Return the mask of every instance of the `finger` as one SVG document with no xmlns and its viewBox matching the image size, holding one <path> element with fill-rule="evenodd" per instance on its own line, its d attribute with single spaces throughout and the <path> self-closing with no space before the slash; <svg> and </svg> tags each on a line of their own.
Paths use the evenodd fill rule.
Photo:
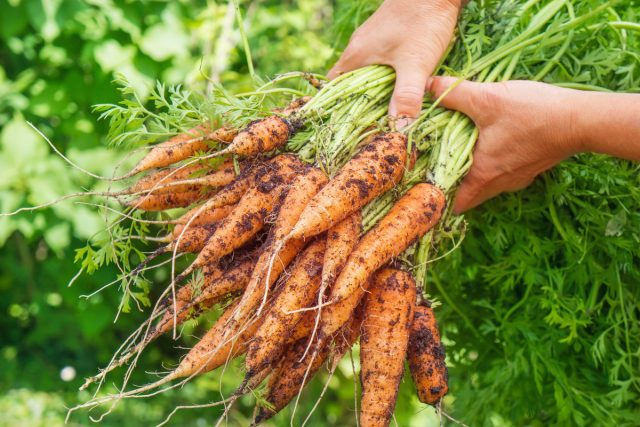
<svg viewBox="0 0 640 427">
<path fill-rule="evenodd" d="M 396 81 L 389 107 L 389 115 L 396 117 L 402 117 L 414 119 L 418 116 L 421 110 L 425 89 L 426 82 L 429 75 L 425 73 L 419 65 L 407 64 L 404 64 L 394 67 L 396 71 Z"/>
<path fill-rule="evenodd" d="M 453 210 L 456 215 L 460 214 L 476 206 L 481 203 L 478 199 L 480 195 L 480 190 L 482 185 L 479 180 L 472 175 L 473 169 L 462 182 L 456 194 Z"/>
<path fill-rule="evenodd" d="M 331 80 L 344 73 L 360 68 L 370 64 L 365 61 L 366 53 L 356 45 L 350 43 L 334 66 L 329 70 L 327 77 Z"/>
<path fill-rule="evenodd" d="M 479 99 L 482 95 L 482 84 L 464 80 L 455 77 L 441 76 L 431 77 L 428 83 L 428 89 L 433 95 L 433 99 L 438 99 L 446 93 L 445 97 L 440 101 L 440 105 L 446 108 L 459 111 L 473 118 L 482 113 Z M 453 86 L 451 89 L 447 94 L 447 90 Z"/>
</svg>

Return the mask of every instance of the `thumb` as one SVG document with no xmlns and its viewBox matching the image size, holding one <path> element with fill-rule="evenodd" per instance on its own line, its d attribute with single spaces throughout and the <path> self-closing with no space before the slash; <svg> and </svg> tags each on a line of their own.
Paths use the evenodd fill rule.
<svg viewBox="0 0 640 427">
<path fill-rule="evenodd" d="M 431 77 L 427 85 L 430 91 L 433 95 L 434 100 L 439 98 L 446 93 L 445 97 L 440 101 L 440 105 L 446 108 L 462 112 L 472 118 L 476 118 L 482 112 L 479 100 L 482 95 L 483 84 L 460 79 L 455 77 L 443 76 Z M 447 94 L 447 89 L 453 87 Z"/>
<path fill-rule="evenodd" d="M 488 188 L 488 183 L 479 175 L 476 168 L 472 167 L 469 172 L 464 178 L 457 191 L 455 197 L 453 210 L 456 215 L 464 212 L 476 206 L 482 202 L 482 191 Z"/>
<path fill-rule="evenodd" d="M 417 118 L 421 110 L 428 74 L 421 70 L 422 67 L 407 64 L 396 68 L 396 79 L 395 86 L 389 107 L 389 115 L 396 117 Z"/>
<path fill-rule="evenodd" d="M 454 202 L 454 209 L 453 207 L 454 214 L 458 215 L 478 205 L 478 196 L 479 190 L 476 185 L 475 186 L 471 180 L 465 179 L 461 184 L 458 190 L 457 190 Z"/>
<path fill-rule="evenodd" d="M 347 47 L 333 67 L 328 71 L 327 77 L 332 80 L 342 74 L 367 65 L 367 52 L 358 44 L 351 41 Z"/>
</svg>

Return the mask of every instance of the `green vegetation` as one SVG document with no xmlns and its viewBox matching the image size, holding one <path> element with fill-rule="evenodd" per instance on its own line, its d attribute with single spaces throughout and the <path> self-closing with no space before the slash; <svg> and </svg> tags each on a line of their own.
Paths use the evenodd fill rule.
<svg viewBox="0 0 640 427">
<path fill-rule="evenodd" d="M 452 392 L 443 405 L 446 412 L 470 425 L 578 425 L 633 424 L 640 416 L 640 337 L 638 311 L 640 272 L 640 166 L 600 156 L 582 155 L 568 161 L 537 180 L 529 190 L 495 199 L 468 215 L 465 239 L 459 250 L 427 267 L 426 291 L 440 303 L 436 311 L 448 349 Z M 46 2 L 18 0 L 0 4 L 0 177 L 0 212 L 45 202 L 94 184 L 92 180 L 67 166 L 27 124 L 30 120 L 73 160 L 95 173 L 109 175 L 121 156 L 117 149 L 106 149 L 108 130 L 91 106 L 120 101 L 113 79 L 124 75 L 139 98 L 154 105 L 151 89 L 155 79 L 211 94 L 220 80 L 232 91 L 252 90 L 247 66 L 231 5 L 208 2 Z M 74 252 L 104 226 L 103 211 L 66 201 L 49 209 L 0 220 L 0 325 L 3 337 L 0 347 L 0 387 L 12 390 L 0 399 L 0 425 L 55 425 L 63 422 L 65 408 L 91 396 L 74 390 L 100 366 L 104 366 L 119 343 L 145 316 L 131 304 L 131 311 L 112 323 L 121 295 L 114 287 L 90 299 L 80 298 L 116 278 L 117 268 L 103 268 L 91 276 L 81 275 L 71 288 L 65 286 L 77 271 Z M 372 10 L 372 1 L 343 2 L 334 10 L 328 1 L 308 0 L 292 3 L 270 1 L 243 4 L 248 39 L 258 77 L 294 70 L 324 72 L 355 26 Z M 605 13 L 619 24 L 591 26 L 556 39 L 552 33 L 527 52 L 528 60 L 511 70 L 515 78 L 534 78 L 577 86 L 589 85 L 617 91 L 640 91 L 640 34 L 628 23 L 640 20 L 640 6 L 632 1 L 620 2 Z M 149 424 L 161 421 L 174 406 L 218 400 L 219 390 L 230 391 L 238 382 L 231 376 L 208 375 L 180 389 L 149 399 L 124 402 L 103 423 L 107 425 Z M 485 36 L 506 31 L 507 11 L 495 11 L 492 1 L 470 3 L 462 24 L 466 47 L 475 60 L 487 49 Z M 347 358 L 311 421 L 336 425 L 353 425 L 353 372 Z M 421 425 L 435 421 L 434 411 L 418 403 L 409 378 L 403 384 L 396 413 L 398 425 Z M 144 382 L 144 371 L 172 365 L 183 352 L 166 337 L 148 350 L 131 382 Z M 207 425 L 221 412 L 219 408 L 177 412 L 174 425 Z M 247 425 L 253 406 L 253 396 L 246 396 L 231 414 L 230 425 Z M 308 388 L 296 413 L 308 413 L 325 377 Z M 191 324 L 183 334 L 187 346 L 205 331 L 205 323 Z M 555 60 L 544 47 L 561 45 L 569 51 L 552 69 L 547 66 Z M 67 365 L 75 368 L 77 377 L 67 383 L 61 380 L 61 370 Z M 168 271 L 159 271 L 148 278 L 154 283 L 168 283 Z M 574 2 L 576 15 L 601 2 Z M 451 69 L 466 70 L 461 51 L 450 64 Z M 71 423 L 88 424 L 88 413 L 76 413 Z M 272 423 L 288 426 L 290 411 L 285 411 Z M 168 134 L 179 130 L 175 127 L 159 130 Z M 130 139 L 122 144 L 147 142 Z"/>
</svg>

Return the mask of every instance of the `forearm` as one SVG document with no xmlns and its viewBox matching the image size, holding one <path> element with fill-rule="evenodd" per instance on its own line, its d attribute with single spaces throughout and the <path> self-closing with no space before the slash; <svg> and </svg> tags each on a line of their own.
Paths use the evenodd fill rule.
<svg viewBox="0 0 640 427">
<path fill-rule="evenodd" d="M 584 92 L 577 96 L 575 105 L 574 128 L 578 139 L 577 143 L 581 151 L 602 153 L 630 160 L 640 161 L 640 94 L 623 94 Z"/>
</svg>

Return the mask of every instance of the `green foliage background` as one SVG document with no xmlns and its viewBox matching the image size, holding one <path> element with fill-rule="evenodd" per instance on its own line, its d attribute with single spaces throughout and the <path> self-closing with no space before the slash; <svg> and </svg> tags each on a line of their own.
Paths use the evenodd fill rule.
<svg viewBox="0 0 640 427">
<path fill-rule="evenodd" d="M 436 311 L 448 346 L 452 390 L 444 410 L 470 425 L 634 425 L 640 417 L 640 306 L 640 170 L 638 165 L 586 154 L 567 162 L 544 176 L 525 192 L 503 196 L 472 212 L 465 244 L 453 255 L 433 265 L 428 292 L 443 304 Z M 247 69 L 230 5 L 219 1 L 9 0 L 0 3 L 0 211 L 5 212 L 20 206 L 45 202 L 95 184 L 54 155 L 44 141 L 26 124 L 30 120 L 73 160 L 95 173 L 108 174 L 122 155 L 104 144 L 105 127 L 90 110 L 93 104 L 119 101 L 112 81 L 116 72 L 125 75 L 144 97 L 155 80 L 206 90 L 209 77 L 233 89 L 248 89 Z M 0 426 L 53 426 L 62 424 L 66 406 L 88 399 L 89 394 L 76 392 L 83 379 L 105 364 L 120 342 L 145 315 L 135 311 L 112 323 L 120 295 L 113 289 L 88 300 L 79 297 L 114 279 L 116 272 L 107 268 L 91 276 L 82 276 L 71 288 L 65 287 L 78 268 L 73 263 L 74 251 L 104 225 L 101 216 L 91 207 L 66 202 L 38 212 L 0 220 Z M 257 73 L 265 77 L 292 70 L 325 71 L 354 28 L 373 8 L 376 2 L 309 0 L 285 2 L 267 0 L 242 3 Z M 239 381 L 237 377 L 209 375 L 175 391 L 150 399 L 125 402 L 102 423 L 106 425 L 156 424 L 176 405 L 213 401 Z M 312 425 L 353 425 L 353 372 L 346 359 L 312 420 Z M 437 423 L 433 410 L 417 403 L 409 378 L 402 387 L 396 413 L 398 425 L 422 426 Z M 150 378 L 143 371 L 157 371 L 175 362 L 183 352 L 166 338 L 149 349 L 132 383 L 141 384 Z M 640 69 L 611 70 L 607 58 L 592 53 L 588 70 L 576 70 L 567 63 L 566 75 L 581 76 L 581 82 L 600 81 L 605 73 L 637 77 Z M 177 413 L 173 425 L 206 425 L 216 418 L 216 408 Z M 231 415 L 229 425 L 247 425 L 254 401 L 249 395 Z M 323 385 L 321 381 L 312 382 L 297 413 L 306 415 Z M 185 346 L 203 332 L 205 324 L 193 324 L 185 335 Z M 76 369 L 76 378 L 65 383 L 59 374 L 66 365 Z M 87 412 L 73 415 L 71 425 L 90 424 Z M 638 22 L 637 4 L 630 2 L 626 19 Z M 637 90 L 631 78 L 627 86 L 611 83 L 611 90 Z M 272 425 L 289 425 L 290 411 L 285 411 Z M 154 278 L 158 283 L 167 282 L 161 273 Z"/>
</svg>

